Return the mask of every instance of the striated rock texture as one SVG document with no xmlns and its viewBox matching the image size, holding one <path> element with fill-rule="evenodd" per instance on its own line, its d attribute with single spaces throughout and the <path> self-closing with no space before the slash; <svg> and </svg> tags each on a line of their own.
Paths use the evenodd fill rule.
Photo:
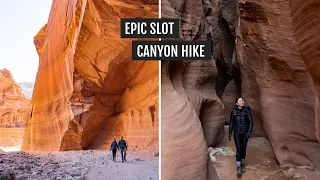
<svg viewBox="0 0 320 180">
<path fill-rule="evenodd" d="M 162 62 L 162 103 L 161 118 L 162 129 L 161 133 L 162 139 L 162 179 L 217 179 L 214 168 L 209 160 L 207 152 L 207 146 L 215 146 L 220 143 L 224 135 L 223 128 L 225 122 L 224 105 L 220 99 L 224 86 L 216 87 L 215 84 L 228 84 L 228 79 L 223 78 L 228 75 L 221 73 L 219 68 L 219 64 L 214 61 L 192 61 L 187 62 Z M 181 18 L 180 25 L 180 37 L 184 40 L 213 40 L 213 48 L 220 48 L 214 43 L 219 43 L 219 37 L 213 37 L 213 32 L 219 32 L 217 17 L 213 15 L 217 13 L 218 1 L 193 1 L 189 0 L 181 1 L 162 0 L 162 17 L 173 18 Z"/>
<path fill-rule="evenodd" d="M 121 134 L 132 146 L 151 148 L 158 146 L 158 118 L 158 62 L 131 61 L 131 39 L 120 39 L 120 19 L 132 17 L 158 17 L 158 3 L 154 1 L 134 1 L 86 0 L 54 0 L 47 25 L 42 28 L 34 40 L 40 59 L 39 67 L 32 99 L 32 116 L 28 121 L 25 131 L 22 150 L 29 151 L 44 151 L 75 150 L 89 148 L 90 144 L 95 148 L 110 148 L 106 145 L 114 136 L 118 138 Z"/>
<path fill-rule="evenodd" d="M 11 72 L 5 69 L 4 70 L 0 70 L 0 128 L 5 128 L 24 127 L 30 112 L 29 109 L 30 102 L 31 101 L 26 98 L 18 84 L 17 84 L 13 78 Z"/>
<path fill-rule="evenodd" d="M 205 176 L 207 172 L 206 146 L 215 146 L 221 142 L 224 121 L 228 123 L 229 114 L 234 104 L 234 97 L 241 96 L 245 98 L 245 104 L 251 107 L 254 120 L 254 136 L 261 136 L 269 138 L 274 152 L 279 163 L 283 166 L 308 166 L 320 169 L 320 145 L 317 141 L 316 128 L 319 135 L 319 67 L 316 60 L 319 49 L 318 42 L 319 36 L 315 33 L 319 23 L 319 6 L 317 1 L 276 1 L 240 0 L 218 1 L 212 0 L 198 1 L 182 0 L 178 1 L 162 0 L 162 17 L 181 17 L 181 39 L 188 40 L 207 39 L 213 42 L 212 61 L 184 62 L 178 62 L 163 63 L 162 68 L 162 165 L 162 176 L 168 179 L 175 179 L 182 176 L 186 179 L 196 178 L 200 179 L 211 178 Z M 190 154 L 177 156 L 184 149 L 190 149 Z M 199 148 L 193 151 L 194 146 Z M 180 145 L 172 147 L 172 144 Z M 189 158 L 194 156 L 199 158 Z"/>
<path fill-rule="evenodd" d="M 317 33 L 320 27 L 320 19 L 319 15 L 320 9 L 320 2 L 316 0 L 302 1 L 304 0 L 289 0 L 289 4 L 291 12 L 292 17 L 292 21 L 294 28 L 295 33 L 298 47 L 308 70 L 313 80 L 314 84 L 316 88 L 316 107 L 315 105 L 317 137 L 319 143 L 320 141 L 320 107 L 319 103 L 320 95 L 320 63 L 319 59 L 320 55 L 320 37 L 319 33 Z"/>
<path fill-rule="evenodd" d="M 283 165 L 305 165 L 320 168 L 320 145 L 317 141 L 316 137 L 315 120 L 315 88 L 297 46 L 289 5 L 287 1 L 276 2 L 271 1 L 239 1 L 239 19 L 237 29 L 237 39 L 236 46 L 237 58 L 239 62 L 242 79 L 242 95 L 245 97 L 252 97 L 259 100 L 252 101 L 251 107 L 259 106 L 264 129 L 266 131 L 278 161 Z"/>
<path fill-rule="evenodd" d="M 219 134 L 214 134 L 214 137 L 220 137 L 223 133 L 210 131 L 210 117 L 206 116 L 199 116 L 200 108 L 207 109 L 208 114 L 218 114 L 214 110 L 212 104 L 218 103 L 213 100 L 206 100 L 200 92 L 195 92 L 191 98 L 194 98 L 193 102 L 190 100 L 187 92 L 183 85 L 183 76 L 182 71 L 184 67 L 183 62 L 175 63 L 171 62 L 167 63 L 162 62 L 162 74 L 161 78 L 162 84 L 162 96 L 161 125 L 162 129 L 161 131 L 162 141 L 161 145 L 162 151 L 162 179 L 213 179 L 209 177 L 216 177 L 216 174 L 212 172 L 213 167 L 210 163 L 207 153 L 206 137 L 208 138 L 207 141 L 211 140 L 209 134 L 205 134 L 205 128 L 211 133 L 221 133 Z M 217 124 L 220 123 L 223 127 L 224 121 L 218 120 L 217 122 L 212 121 L 213 128 L 217 129 Z M 220 115 L 223 115 L 223 111 L 218 111 Z M 208 113 L 208 109 L 213 112 Z M 210 72 L 207 67 L 208 75 Z M 206 111 L 201 111 L 205 113 Z"/>
</svg>

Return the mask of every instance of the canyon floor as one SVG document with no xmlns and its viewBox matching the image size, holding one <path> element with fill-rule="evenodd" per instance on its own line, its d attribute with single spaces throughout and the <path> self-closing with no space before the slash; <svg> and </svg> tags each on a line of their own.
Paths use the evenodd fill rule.
<svg viewBox="0 0 320 180">
<path fill-rule="evenodd" d="M 52 180 L 50 179 L 71 180 L 75 179 L 78 180 L 94 180 L 117 179 L 125 180 L 128 179 L 142 180 L 151 179 L 159 179 L 158 171 L 159 167 L 159 161 L 156 154 L 136 152 L 132 152 L 128 151 L 127 156 L 127 162 L 121 162 L 121 153 L 117 153 L 116 163 L 112 161 L 112 153 L 109 151 L 87 150 L 82 151 L 51 152 L 31 153 L 26 153 L 21 151 L 15 152 L 0 152 L 0 180 L 7 180 L 13 179 L 22 180 L 28 179 L 37 180 Z"/>
<path fill-rule="evenodd" d="M 228 139 L 228 130 L 229 126 L 225 126 L 225 135 L 220 147 L 216 148 L 209 148 L 210 157 L 213 162 L 217 172 L 220 180 L 231 180 L 235 179 L 254 180 L 293 180 L 297 179 L 302 180 L 320 180 L 320 172 L 318 171 L 311 170 L 307 167 L 286 167 L 281 168 L 276 159 L 271 146 L 267 138 L 259 137 L 251 137 L 248 142 L 247 148 L 246 165 L 247 163 L 246 170 L 239 178 L 236 174 L 236 161 L 235 159 L 236 149 L 233 138 L 230 142 Z"/>
</svg>

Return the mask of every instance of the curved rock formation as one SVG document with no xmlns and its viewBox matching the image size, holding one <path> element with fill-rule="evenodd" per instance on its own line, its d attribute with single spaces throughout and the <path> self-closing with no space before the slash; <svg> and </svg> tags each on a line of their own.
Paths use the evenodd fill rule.
<svg viewBox="0 0 320 180">
<path fill-rule="evenodd" d="M 223 127 L 219 122 L 224 121 L 234 102 L 230 100 L 238 95 L 244 97 L 246 105 L 251 106 L 254 120 L 254 135 L 268 137 L 278 161 L 282 166 L 308 166 L 320 169 L 320 145 L 317 141 L 315 122 L 319 133 L 319 103 L 316 98 L 315 85 L 319 96 L 319 67 L 316 61 L 318 50 L 317 41 L 320 37 L 315 32 L 320 21 L 318 17 L 319 8 L 318 2 L 290 1 L 273 2 L 275 1 L 241 0 L 219 1 L 210 0 L 202 1 L 194 1 L 184 0 L 178 1 L 162 0 L 162 17 L 181 17 L 181 37 L 185 40 L 207 39 L 213 42 L 212 56 L 215 61 L 207 62 L 189 62 L 180 64 L 175 62 L 171 62 L 162 68 L 162 77 L 167 80 L 162 80 L 162 159 L 163 167 L 162 172 L 164 177 L 174 179 L 178 176 L 174 173 L 186 174 L 185 179 L 198 175 L 200 179 L 204 179 L 206 160 L 198 162 L 177 155 L 181 149 L 169 146 L 174 142 L 185 149 L 192 149 L 193 145 L 198 145 L 199 151 L 190 151 L 189 157 L 196 156 L 203 158 L 204 137 L 207 146 L 214 146 L 222 142 L 219 133 Z M 202 112 L 204 98 L 213 101 L 209 101 L 213 108 Z M 198 144 L 192 144 L 195 140 L 202 143 Z M 193 169 L 199 169 L 196 173 Z M 298 40 L 296 44 L 296 35 Z M 204 96 L 204 92 L 208 93 Z"/>
<path fill-rule="evenodd" d="M 295 42 L 294 27 L 292 26 L 291 15 L 288 2 L 285 1 L 279 2 L 275 5 L 273 1 L 239 1 L 239 19 L 237 31 L 237 43 L 236 50 L 241 71 L 243 88 L 245 96 L 251 96 L 260 100 L 261 114 L 264 129 L 267 133 L 278 161 L 283 165 L 305 165 L 320 168 L 320 146 L 317 142 L 315 131 L 315 115 L 314 111 L 315 103 L 315 95 L 314 86 Z"/>
<path fill-rule="evenodd" d="M 221 141 L 224 134 L 223 128 L 225 121 L 223 104 L 219 97 L 225 87 L 216 87 L 217 82 L 228 83 L 228 78 L 224 78 L 224 72 L 219 68 L 219 64 L 214 61 L 199 61 L 195 62 L 177 62 L 163 63 L 162 68 L 162 99 L 161 118 L 162 130 L 161 134 L 162 138 L 162 177 L 165 179 L 218 179 L 213 167 L 208 160 L 207 146 L 217 146 Z M 189 0 L 181 1 L 162 0 L 162 17 L 175 18 L 181 18 L 180 25 L 180 37 L 184 40 L 214 40 L 213 45 L 213 49 L 221 49 L 219 42 L 219 37 L 214 36 L 212 30 L 219 32 L 217 26 L 218 22 L 217 17 L 214 16 L 217 11 L 218 1 L 212 3 L 209 1 L 193 1 Z"/>
<path fill-rule="evenodd" d="M 162 74 L 161 78 L 162 82 L 162 99 L 161 118 L 162 129 L 161 133 L 162 139 L 161 147 L 162 151 L 162 178 L 165 179 L 216 179 L 216 174 L 212 172 L 214 169 L 210 162 L 207 152 L 206 140 L 204 134 L 204 127 L 209 128 L 208 124 L 201 125 L 199 114 L 199 108 L 201 103 L 207 101 L 208 104 L 213 104 L 214 101 L 205 100 L 200 93 L 194 93 L 193 102 L 189 99 L 188 95 L 182 84 L 182 71 L 184 67 L 182 62 L 174 63 L 162 63 Z"/>
<path fill-rule="evenodd" d="M 319 59 L 320 55 L 320 37 L 319 33 L 317 33 L 320 27 L 320 20 L 319 16 L 320 8 L 320 2 L 316 0 L 305 1 L 299 0 L 289 0 L 289 4 L 291 11 L 292 16 L 292 20 L 299 49 L 306 66 L 310 73 L 317 91 L 316 100 L 316 107 L 315 105 L 317 135 L 318 142 L 320 142 L 320 107 L 319 103 L 320 95 L 320 63 Z"/>
<path fill-rule="evenodd" d="M 0 70 L 0 128 L 3 128 L 24 127 L 30 112 L 29 110 L 30 100 L 28 100 L 22 92 L 21 88 L 16 83 L 12 76 L 12 75 L 9 70 L 3 69 L 5 70 Z"/>
<path fill-rule="evenodd" d="M 115 136 L 123 135 L 131 146 L 153 148 L 158 145 L 158 118 L 158 62 L 131 61 L 131 39 L 120 39 L 120 19 L 132 17 L 158 17 L 158 3 L 154 1 L 138 1 L 80 0 L 54 0 L 47 25 L 42 28 L 34 40 L 40 59 L 39 67 L 32 99 L 32 115 L 26 126 L 22 149 L 26 151 L 52 151 L 85 149 L 91 145 L 95 148 L 110 148 L 106 145 Z M 111 130 L 106 133 L 106 129 Z"/>
</svg>

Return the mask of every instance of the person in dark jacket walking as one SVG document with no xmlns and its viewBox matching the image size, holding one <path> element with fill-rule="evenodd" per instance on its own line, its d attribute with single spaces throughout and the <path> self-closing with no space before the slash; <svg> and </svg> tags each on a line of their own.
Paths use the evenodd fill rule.
<svg viewBox="0 0 320 180">
<path fill-rule="evenodd" d="M 122 160 L 122 162 L 127 161 L 126 158 L 127 145 L 125 140 L 124 140 L 122 136 L 121 135 L 119 142 L 118 143 L 120 148 Z"/>
<path fill-rule="evenodd" d="M 116 153 L 118 149 L 119 151 L 119 147 L 117 143 L 116 138 L 113 138 L 113 142 L 111 143 L 110 150 L 112 150 L 113 158 L 114 163 L 116 158 Z"/>
<path fill-rule="evenodd" d="M 236 163 L 237 175 L 241 175 L 241 173 L 246 171 L 245 164 L 246 150 L 247 142 L 251 135 L 253 127 L 253 121 L 250 107 L 245 107 L 243 98 L 236 98 L 235 104 L 236 102 L 237 107 L 232 110 L 230 117 L 229 135 L 228 137 L 229 141 L 231 141 L 231 137 L 233 130 L 234 132 L 234 139 L 236 147 Z"/>
</svg>

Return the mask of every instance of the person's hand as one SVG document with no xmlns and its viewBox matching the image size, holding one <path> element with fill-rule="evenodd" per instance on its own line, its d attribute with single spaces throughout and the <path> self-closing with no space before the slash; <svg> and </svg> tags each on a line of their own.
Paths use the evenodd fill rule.
<svg viewBox="0 0 320 180">
<path fill-rule="evenodd" d="M 249 131 L 246 135 L 246 138 L 250 138 L 251 135 Z"/>
<path fill-rule="evenodd" d="M 228 135 L 228 140 L 231 141 L 231 134 Z"/>
</svg>

